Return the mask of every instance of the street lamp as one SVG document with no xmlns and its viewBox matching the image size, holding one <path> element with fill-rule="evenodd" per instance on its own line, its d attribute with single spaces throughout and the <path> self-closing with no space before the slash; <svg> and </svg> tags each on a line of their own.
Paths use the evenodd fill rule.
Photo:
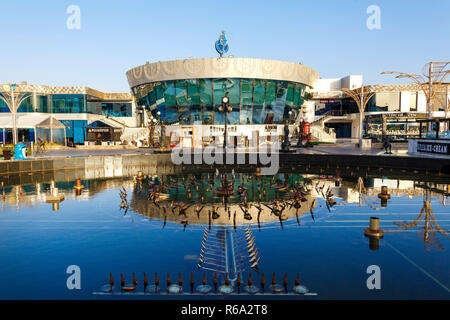
<svg viewBox="0 0 450 320">
<path fill-rule="evenodd" d="M 161 124 L 160 117 L 161 112 L 159 110 L 157 113 L 158 119 L 158 123 Z"/>
<path fill-rule="evenodd" d="M 222 105 L 219 106 L 219 111 L 225 113 L 225 120 L 224 139 L 224 150 L 227 146 L 227 113 L 232 111 L 232 107 L 229 103 L 228 91 L 227 93 L 226 91 L 225 96 L 222 97 Z"/>
</svg>

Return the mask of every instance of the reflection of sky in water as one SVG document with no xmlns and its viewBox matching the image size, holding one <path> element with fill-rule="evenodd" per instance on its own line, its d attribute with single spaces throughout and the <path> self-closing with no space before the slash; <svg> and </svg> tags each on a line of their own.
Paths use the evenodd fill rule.
<svg viewBox="0 0 450 320">
<path fill-rule="evenodd" d="M 120 271 L 124 274 L 127 283 L 131 283 L 131 273 L 135 271 L 140 284 L 145 270 L 151 284 L 157 271 L 164 292 L 167 272 L 169 272 L 173 283 L 178 283 L 178 274 L 182 273 L 185 293 L 189 291 L 189 276 L 193 272 L 197 286 L 205 272 L 197 267 L 204 225 L 187 225 L 185 232 L 182 225 L 168 220 L 164 230 L 162 221 L 149 219 L 131 210 L 124 216 L 120 209 L 119 182 L 91 194 L 87 202 L 88 186 L 79 199 L 70 195 L 74 192 L 66 189 L 66 200 L 61 203 L 59 211 L 51 211 L 51 204 L 36 200 L 30 205 L 17 207 L 3 202 L 0 215 L 0 298 L 88 298 L 99 297 L 92 294 L 108 283 L 109 272 L 113 273 L 117 287 L 120 283 Z M 314 223 L 309 213 L 301 216 L 299 226 L 294 216 L 283 222 L 283 230 L 278 221 L 262 224 L 259 231 L 256 224 L 251 226 L 260 257 L 259 274 L 252 270 L 253 283 L 259 286 L 260 273 L 265 272 L 266 288 L 271 284 L 272 273 L 276 272 L 277 283 L 281 284 L 287 271 L 290 292 L 296 276 L 300 273 L 300 282 L 321 298 L 399 298 L 448 298 L 450 285 L 449 264 L 450 241 L 440 233 L 430 232 L 431 243 L 423 243 L 425 218 L 417 220 L 417 226 L 402 231 L 394 222 L 402 221 L 411 222 L 418 216 L 423 206 L 423 196 L 410 197 L 393 194 L 386 208 L 378 206 L 376 197 L 370 197 L 359 207 L 358 202 L 348 203 L 337 197 L 337 203 L 329 213 L 322 198 L 317 199 Z M 385 233 L 377 251 L 369 250 L 369 239 L 362 232 L 368 225 L 370 216 L 378 216 Z M 433 214 L 442 229 L 449 230 L 450 210 L 442 204 L 442 197 L 434 195 L 431 199 Z M 66 267 L 73 264 L 81 266 L 82 290 L 66 290 Z M 368 290 L 366 286 L 366 267 L 374 264 L 381 267 L 381 290 Z M 250 267 L 247 261 L 241 275 L 242 282 L 246 283 Z M 234 236 L 242 237 L 246 225 L 239 225 Z M 22 191 L 24 195 L 33 196 L 35 188 Z M 222 228 L 213 225 L 209 238 Z M 212 273 L 207 272 L 208 283 L 212 285 Z M 160 299 L 164 295 L 153 295 L 147 297 Z M 219 275 L 219 286 L 225 278 Z M 234 232 L 231 224 L 227 230 Z M 129 199 L 132 192 L 128 186 Z M 10 188 L 7 192 L 16 192 Z"/>
</svg>

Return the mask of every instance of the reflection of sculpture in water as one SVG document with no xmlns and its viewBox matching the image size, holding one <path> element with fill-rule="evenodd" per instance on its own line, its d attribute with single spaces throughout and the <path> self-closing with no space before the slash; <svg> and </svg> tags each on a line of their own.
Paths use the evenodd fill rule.
<svg viewBox="0 0 450 320">
<path fill-rule="evenodd" d="M 299 183 L 300 177 L 284 175 L 284 179 L 273 177 L 260 176 L 256 174 L 233 174 L 213 174 L 193 175 L 186 177 L 169 176 L 151 177 L 136 180 L 135 186 L 130 204 L 131 209 L 142 214 L 166 220 L 178 221 L 178 223 L 201 224 L 205 223 L 219 225 L 227 224 L 236 226 L 251 221 L 259 223 L 279 220 L 282 228 L 282 222 L 293 216 L 299 217 L 304 213 L 312 210 L 316 203 L 305 186 Z M 332 206 L 334 202 L 328 192 L 327 202 Z"/>
<path fill-rule="evenodd" d="M 435 217 L 431 208 L 431 204 L 430 200 L 431 196 L 431 190 L 425 190 L 425 198 L 422 209 L 416 219 L 409 223 L 405 221 L 401 222 L 400 221 L 394 222 L 396 225 L 403 229 L 414 228 L 418 226 L 418 221 L 424 218 L 424 226 L 421 228 L 419 228 L 419 234 L 424 234 L 421 237 L 424 243 L 426 250 L 444 250 L 444 249 L 438 238 L 436 232 L 442 235 L 448 239 L 449 235 L 448 231 L 440 227 Z"/>
</svg>

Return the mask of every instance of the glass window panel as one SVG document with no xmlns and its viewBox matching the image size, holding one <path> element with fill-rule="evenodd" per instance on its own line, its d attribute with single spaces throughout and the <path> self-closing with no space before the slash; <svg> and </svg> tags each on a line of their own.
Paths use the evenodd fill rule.
<svg viewBox="0 0 450 320">
<path fill-rule="evenodd" d="M 274 123 L 282 123 L 285 121 L 284 120 L 288 119 L 287 114 L 287 112 L 285 115 L 285 110 L 288 110 L 285 107 L 287 91 L 287 82 L 283 81 L 281 81 L 277 83 L 277 88 L 276 101 L 275 105 L 273 109 L 274 115 Z"/>
<path fill-rule="evenodd" d="M 166 107 L 172 106 L 176 106 L 176 89 L 174 85 L 173 81 L 166 81 L 164 84 L 164 96 Z"/>
<path fill-rule="evenodd" d="M 200 101 L 202 105 L 207 106 L 212 106 L 213 104 L 212 84 L 212 80 L 210 79 L 199 79 L 200 91 Z"/>
<path fill-rule="evenodd" d="M 203 124 L 210 125 L 214 124 L 214 107 L 210 105 L 206 106 L 205 107 L 204 105 L 202 114 L 203 118 Z"/>
<path fill-rule="evenodd" d="M 229 92 L 230 104 L 234 106 L 235 105 L 239 105 L 240 103 L 240 79 L 237 79 L 233 78 L 231 79 L 227 79 L 227 89 L 225 89 Z"/>
<path fill-rule="evenodd" d="M 20 106 L 17 110 L 17 112 L 33 112 L 32 96 L 31 96 L 27 98 L 20 104 Z"/>
<path fill-rule="evenodd" d="M 221 104 L 222 97 L 226 95 L 225 94 L 227 90 L 227 79 L 214 79 L 213 83 L 214 93 L 214 105 L 217 106 Z"/>
<path fill-rule="evenodd" d="M 214 109 L 215 110 L 214 115 L 214 124 L 219 125 L 224 125 L 225 123 L 225 116 L 224 112 L 220 112 L 218 106 L 215 106 Z"/>
<path fill-rule="evenodd" d="M 252 106 L 241 106 L 240 115 L 240 124 L 251 124 L 252 122 Z"/>
<path fill-rule="evenodd" d="M 195 125 L 199 125 L 202 124 L 202 108 L 199 106 L 194 106 L 190 109 L 191 111 L 193 124 Z"/>
<path fill-rule="evenodd" d="M 178 106 L 178 113 L 179 123 L 183 125 L 189 125 L 193 123 L 193 120 L 192 115 L 190 112 L 190 108 L 186 106 Z"/>
<path fill-rule="evenodd" d="M 240 118 L 240 106 L 238 105 L 233 105 L 232 110 L 232 112 L 228 113 L 227 116 L 227 123 L 230 124 L 239 124 Z"/>
<path fill-rule="evenodd" d="M 186 84 L 184 80 L 180 80 L 176 81 L 176 90 L 175 88 L 176 101 L 178 106 L 187 106 L 188 104 L 187 97 L 187 93 Z"/>
<path fill-rule="evenodd" d="M 253 105 L 256 106 L 264 106 L 265 102 L 265 82 L 264 80 L 256 79 L 254 81 L 254 92 Z"/>
<path fill-rule="evenodd" d="M 53 113 L 82 113 L 86 112 L 85 103 L 85 95 L 65 94 L 56 94 L 52 96 L 53 106 Z"/>
<path fill-rule="evenodd" d="M 255 105 L 253 108 L 252 117 L 253 124 L 260 124 L 264 123 L 263 114 L 264 114 L 263 109 L 265 107 L 258 105 L 260 106 Z M 256 87 L 255 88 L 256 90 Z"/>
<path fill-rule="evenodd" d="M 300 86 L 297 84 L 296 83 L 294 90 L 294 97 L 293 102 L 294 106 L 297 106 L 298 108 L 300 93 Z"/>
<path fill-rule="evenodd" d="M 166 113 L 166 119 L 164 119 L 165 123 L 167 121 L 168 124 L 179 124 L 180 120 L 180 116 L 178 112 L 178 108 L 175 106 L 165 107 Z"/>
<path fill-rule="evenodd" d="M 276 97 L 276 82 L 274 81 L 267 81 L 266 88 L 266 106 L 273 106 L 275 105 Z"/>
<path fill-rule="evenodd" d="M 147 94 L 149 105 L 149 109 L 151 110 L 155 110 L 157 107 L 156 99 L 156 95 L 155 90 L 151 90 L 150 92 L 149 90 L 148 96 Z"/>
<path fill-rule="evenodd" d="M 186 80 L 187 85 L 187 89 L 188 105 L 195 106 L 200 106 L 200 100 L 199 85 L 197 81 L 198 80 L 193 79 L 191 80 Z"/>
<path fill-rule="evenodd" d="M 251 106 L 253 102 L 252 103 L 253 95 L 253 79 L 242 79 L 241 82 L 241 93 L 240 95 L 241 99 L 240 104 L 242 105 Z"/>
<path fill-rule="evenodd" d="M 289 83 L 287 88 L 286 99 L 286 106 L 289 107 L 293 107 L 294 105 L 294 98 L 295 84 L 291 83 Z"/>
<path fill-rule="evenodd" d="M 0 100 L 0 112 L 10 112 L 10 110 L 6 103 L 1 99 Z"/>
</svg>

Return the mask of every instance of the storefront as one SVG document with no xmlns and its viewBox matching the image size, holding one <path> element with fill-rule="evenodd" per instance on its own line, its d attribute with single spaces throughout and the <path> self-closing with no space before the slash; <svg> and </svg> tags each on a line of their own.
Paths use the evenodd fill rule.
<svg viewBox="0 0 450 320">
<path fill-rule="evenodd" d="M 388 135 L 392 141 L 406 141 L 413 138 L 418 138 L 420 133 L 419 127 L 420 125 L 419 120 L 425 120 L 427 116 L 425 113 L 403 113 L 400 112 L 396 113 L 387 113 L 371 115 L 366 115 L 366 136 L 382 142 L 383 136 Z"/>
</svg>

